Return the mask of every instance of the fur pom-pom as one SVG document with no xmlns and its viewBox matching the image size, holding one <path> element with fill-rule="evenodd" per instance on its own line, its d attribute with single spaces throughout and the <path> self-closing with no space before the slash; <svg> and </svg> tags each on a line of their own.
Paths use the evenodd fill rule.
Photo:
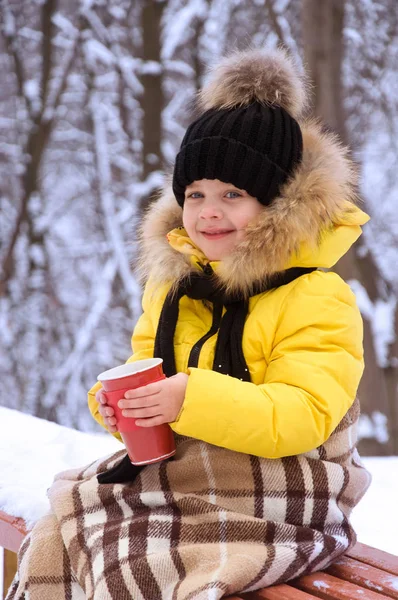
<svg viewBox="0 0 398 600">
<path fill-rule="evenodd" d="M 284 49 L 254 49 L 243 51 L 236 51 L 223 59 L 211 69 L 208 81 L 199 94 L 199 104 L 204 111 L 213 108 L 225 109 L 248 105 L 254 101 L 258 101 L 270 105 L 276 105 L 282 107 L 294 118 L 299 118 L 306 107 L 307 97 L 307 82 L 305 73 L 301 72 L 291 56 Z"/>
</svg>

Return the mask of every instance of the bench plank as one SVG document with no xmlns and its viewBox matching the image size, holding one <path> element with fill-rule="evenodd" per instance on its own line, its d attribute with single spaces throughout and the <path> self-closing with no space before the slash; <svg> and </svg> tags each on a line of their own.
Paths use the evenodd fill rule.
<svg viewBox="0 0 398 600">
<path fill-rule="evenodd" d="M 17 568 L 17 555 L 11 551 L 7 550 L 4 550 L 3 565 L 3 597 L 5 597 L 15 575 Z"/>
<path fill-rule="evenodd" d="M 398 577 L 375 567 L 345 556 L 329 567 L 326 572 L 339 578 L 360 585 L 364 587 L 384 594 L 396 600 L 398 600 Z"/>
<path fill-rule="evenodd" d="M 314 596 L 293 587 L 287 584 L 282 584 L 266 588 L 253 592 L 242 594 L 242 598 L 246 600 L 314 600 Z"/>
<path fill-rule="evenodd" d="M 357 542 L 355 546 L 346 553 L 346 556 L 348 556 L 364 563 L 371 565 L 394 575 L 398 575 L 398 557 L 382 550 Z"/>
<path fill-rule="evenodd" d="M 390 597 L 373 591 L 349 582 L 342 580 L 327 573 L 319 572 L 301 577 L 293 582 L 294 586 L 301 590 L 311 593 L 317 598 L 325 600 L 353 600 L 357 598 L 361 600 L 390 600 Z"/>
<path fill-rule="evenodd" d="M 0 546 L 13 552 L 17 552 L 23 540 L 27 533 L 27 530 L 25 522 L 22 518 L 12 516 L 0 510 Z"/>
</svg>

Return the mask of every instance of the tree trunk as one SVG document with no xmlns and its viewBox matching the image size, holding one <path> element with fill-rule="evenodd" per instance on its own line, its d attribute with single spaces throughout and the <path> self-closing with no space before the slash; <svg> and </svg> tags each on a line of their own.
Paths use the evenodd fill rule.
<svg viewBox="0 0 398 600">
<path fill-rule="evenodd" d="M 314 84 L 313 109 L 316 115 L 321 116 L 324 122 L 332 129 L 338 133 L 344 142 L 346 142 L 345 118 L 342 99 L 341 68 L 344 54 L 343 39 L 344 7 L 344 0 L 303 0 L 303 35 L 304 59 L 311 76 L 312 83 Z"/>
<path fill-rule="evenodd" d="M 163 76 L 161 62 L 161 23 L 165 2 L 153 0 L 149 0 L 144 3 L 142 14 L 143 40 L 143 57 L 144 65 L 141 79 L 144 89 L 142 97 L 143 117 L 143 181 L 155 170 L 162 170 L 163 166 L 162 149 L 161 151 L 162 128 L 161 119 L 163 107 L 163 99 L 162 82 Z M 141 209 L 147 204 L 149 198 L 143 197 L 141 201 Z"/>
<path fill-rule="evenodd" d="M 345 123 L 346 117 L 343 104 L 342 77 L 342 63 L 344 55 L 344 0 L 303 0 L 302 11 L 303 44 L 305 62 L 314 86 L 313 95 L 313 110 L 332 130 L 339 134 L 344 143 L 348 143 Z M 394 418 L 397 392 L 395 382 L 395 391 L 392 374 L 386 381 L 386 370 L 378 365 L 370 322 L 364 316 L 364 348 L 366 369 L 358 391 L 363 413 L 370 415 L 376 411 L 385 414 L 388 420 L 391 439 L 386 443 L 382 443 L 373 438 L 361 440 L 360 449 L 365 454 L 391 454 L 396 450 L 392 434 L 397 428 Z M 353 247 L 339 262 L 334 270 L 345 280 L 356 279 L 363 285 L 372 301 L 380 297 L 378 284 L 382 279 L 375 264 L 369 254 L 360 259 Z"/>
</svg>

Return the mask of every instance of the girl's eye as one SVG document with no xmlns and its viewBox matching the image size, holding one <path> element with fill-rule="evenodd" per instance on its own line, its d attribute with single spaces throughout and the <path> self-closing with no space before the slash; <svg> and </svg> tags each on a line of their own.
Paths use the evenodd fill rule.
<svg viewBox="0 0 398 600">
<path fill-rule="evenodd" d="M 191 198 L 195 199 L 203 197 L 201 196 L 203 195 L 199 192 L 192 192 L 192 193 L 187 195 L 187 198 Z"/>
<path fill-rule="evenodd" d="M 241 194 L 238 192 L 230 191 L 232 192 L 227 192 L 226 196 L 230 198 L 231 199 L 233 199 L 241 197 Z"/>
</svg>

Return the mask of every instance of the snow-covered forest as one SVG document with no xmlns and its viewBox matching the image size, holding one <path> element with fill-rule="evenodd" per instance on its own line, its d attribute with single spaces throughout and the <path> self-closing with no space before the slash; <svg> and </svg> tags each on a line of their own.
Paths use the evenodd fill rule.
<svg viewBox="0 0 398 600">
<path fill-rule="evenodd" d="M 398 13 L 395 0 L 111 0 L 2 0 L 0 43 L 0 354 L 1 404 L 82 430 L 97 429 L 86 407 L 86 394 L 99 372 L 125 361 L 130 353 L 130 336 L 140 312 L 140 289 L 133 271 L 137 252 L 135 230 L 143 210 L 168 173 L 187 124 L 194 114 L 194 97 L 206 74 L 206 66 L 233 48 L 283 44 L 295 54 L 299 65 L 307 64 L 313 83 L 313 110 L 349 144 L 361 170 L 360 195 L 372 219 L 361 241 L 336 268 L 354 289 L 365 321 L 366 372 L 359 391 L 362 404 L 361 451 L 368 454 L 398 454 L 398 168 Z"/>
</svg>

